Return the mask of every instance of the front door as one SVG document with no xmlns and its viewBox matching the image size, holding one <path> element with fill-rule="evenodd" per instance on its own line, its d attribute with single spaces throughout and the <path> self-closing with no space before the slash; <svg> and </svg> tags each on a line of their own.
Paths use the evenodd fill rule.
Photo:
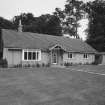
<svg viewBox="0 0 105 105">
<path fill-rule="evenodd" d="M 54 52 L 52 54 L 52 64 L 57 64 L 57 54 L 58 53 Z"/>
</svg>

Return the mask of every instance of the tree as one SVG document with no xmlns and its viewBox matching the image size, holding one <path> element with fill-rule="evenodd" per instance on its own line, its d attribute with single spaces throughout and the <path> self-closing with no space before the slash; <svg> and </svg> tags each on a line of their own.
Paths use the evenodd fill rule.
<svg viewBox="0 0 105 105">
<path fill-rule="evenodd" d="M 77 29 L 79 26 L 78 22 L 81 18 L 82 20 L 83 14 L 84 16 L 83 2 L 82 1 L 74 0 L 67 0 L 66 3 L 65 8 L 66 9 L 62 10 L 58 8 L 56 8 L 56 12 L 54 14 L 58 16 L 60 18 L 61 22 L 62 30 L 63 30 L 63 34 L 69 34 L 71 36 L 75 36 L 73 37 L 79 38 L 77 31 Z"/>
<path fill-rule="evenodd" d="M 34 15 L 30 13 L 25 14 L 27 13 L 25 13 L 20 14 L 22 15 L 16 16 L 13 18 L 13 22 L 17 30 L 18 28 L 19 20 L 23 21 L 22 22 L 23 27 L 23 31 L 28 32 L 40 33 L 45 34 L 49 34 L 58 36 L 61 35 L 61 30 L 59 18 L 57 16 L 48 14 L 42 15 L 38 17 L 34 17 Z"/>
<path fill-rule="evenodd" d="M 12 22 L 13 21 L 10 21 L 1 17 L 0 18 L 0 29 L 15 29 L 15 27 Z"/>
<path fill-rule="evenodd" d="M 50 17 L 48 21 L 47 19 L 46 29 L 46 33 L 49 34 L 57 36 L 62 36 L 62 30 L 60 25 L 60 21 L 58 17 L 53 15 L 51 16 Z"/>
<path fill-rule="evenodd" d="M 14 16 L 12 20 L 13 20 L 13 24 L 15 25 L 15 29 L 18 29 L 19 21 L 20 19 L 22 22 L 22 24 L 28 26 L 26 25 L 31 25 L 34 20 L 34 15 L 31 13 L 23 13 L 17 16 Z M 23 28 L 24 28 L 24 27 L 23 26 Z M 23 30 L 24 32 L 24 29 Z"/>
<path fill-rule="evenodd" d="M 89 16 L 88 15 L 89 22 L 88 35 L 87 39 L 87 43 L 94 47 L 96 50 L 101 51 L 105 51 L 105 1 L 101 0 L 96 0 L 93 2 L 88 2 L 86 5 L 86 12 L 87 12 Z"/>
</svg>

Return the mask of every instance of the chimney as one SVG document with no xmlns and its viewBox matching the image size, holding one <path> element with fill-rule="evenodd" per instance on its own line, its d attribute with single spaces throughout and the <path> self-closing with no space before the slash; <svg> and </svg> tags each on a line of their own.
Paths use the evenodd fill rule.
<svg viewBox="0 0 105 105">
<path fill-rule="evenodd" d="M 18 32 L 22 32 L 22 28 L 23 26 L 20 19 L 19 21 Z"/>
</svg>

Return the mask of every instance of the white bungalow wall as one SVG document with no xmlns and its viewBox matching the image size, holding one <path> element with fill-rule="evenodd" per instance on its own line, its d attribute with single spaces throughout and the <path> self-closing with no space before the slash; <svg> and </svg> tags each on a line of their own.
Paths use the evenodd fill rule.
<svg viewBox="0 0 105 105">
<path fill-rule="evenodd" d="M 8 48 L 4 48 L 3 51 L 3 59 L 6 59 L 8 63 L 8 66 L 11 66 L 16 65 L 21 63 L 22 59 L 22 51 L 8 51 Z"/>
<path fill-rule="evenodd" d="M 72 53 L 72 58 L 68 58 L 68 53 L 64 53 L 63 58 L 63 62 L 66 63 L 64 62 L 68 63 L 79 64 L 92 64 L 90 63 L 94 62 L 95 58 L 95 55 L 93 54 L 88 54 L 88 58 L 84 58 L 84 54 L 78 53 Z"/>
<path fill-rule="evenodd" d="M 45 52 L 41 52 L 41 57 L 40 61 L 24 61 L 23 58 L 23 53 L 22 52 L 24 51 L 9 51 L 8 48 L 4 48 L 3 51 L 3 59 L 6 59 L 8 63 L 8 66 L 11 67 L 15 65 L 21 64 L 24 65 L 30 64 L 31 65 L 38 63 L 41 64 L 45 63 L 43 64 L 48 64 L 50 62 L 50 58 L 49 55 L 50 57 L 49 53 Z"/>
<path fill-rule="evenodd" d="M 51 63 L 51 55 L 49 53 L 41 51 L 41 60 L 37 62 L 33 61 L 23 61 L 22 58 L 22 51 L 8 51 L 8 48 L 4 48 L 3 51 L 3 59 L 6 59 L 8 61 L 8 65 L 11 66 L 13 66 L 19 64 L 24 64 L 22 65 L 27 64 L 31 64 L 29 65 L 39 63 L 40 64 L 44 63 L 45 64 Z M 63 56 L 63 63 L 68 62 L 68 63 L 81 64 L 79 63 L 84 64 L 89 63 L 90 65 L 93 61 L 94 62 L 95 59 L 94 54 L 90 54 L 89 53 L 88 58 L 84 58 L 83 56 L 84 54 L 77 53 L 73 53 L 73 58 L 68 58 L 68 53 L 64 53 Z M 61 60 L 60 58 L 59 60 Z"/>
</svg>

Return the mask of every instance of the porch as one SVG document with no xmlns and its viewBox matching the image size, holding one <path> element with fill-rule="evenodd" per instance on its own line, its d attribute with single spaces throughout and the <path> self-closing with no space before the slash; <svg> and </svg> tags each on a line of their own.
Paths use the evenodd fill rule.
<svg viewBox="0 0 105 105">
<path fill-rule="evenodd" d="M 54 66 L 59 66 L 63 65 L 63 59 L 64 49 L 61 48 L 63 47 L 57 45 L 55 46 L 50 49 L 50 54 L 51 52 L 50 56 L 51 60 L 51 65 Z"/>
</svg>

